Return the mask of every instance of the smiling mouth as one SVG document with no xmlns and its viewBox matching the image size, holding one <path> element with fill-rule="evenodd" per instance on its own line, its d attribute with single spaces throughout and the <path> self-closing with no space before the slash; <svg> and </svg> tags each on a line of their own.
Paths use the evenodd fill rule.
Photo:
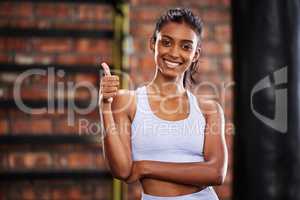
<svg viewBox="0 0 300 200">
<path fill-rule="evenodd" d="M 175 68 L 182 64 L 181 62 L 177 62 L 169 61 L 164 59 L 164 61 L 169 68 Z"/>
</svg>

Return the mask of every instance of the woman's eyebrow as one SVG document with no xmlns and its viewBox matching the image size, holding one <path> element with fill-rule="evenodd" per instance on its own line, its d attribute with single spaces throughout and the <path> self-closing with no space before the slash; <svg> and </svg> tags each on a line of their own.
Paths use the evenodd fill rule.
<svg viewBox="0 0 300 200">
<path fill-rule="evenodd" d="M 189 40 L 182 40 L 182 42 L 185 42 L 193 44 L 193 41 Z"/>
<path fill-rule="evenodd" d="M 173 39 L 173 38 L 167 35 L 161 35 L 161 37 L 165 37 L 169 39 Z"/>
<path fill-rule="evenodd" d="M 181 39 L 180 38 L 181 42 L 185 42 L 193 44 L 193 42 L 194 41 L 185 39 Z M 175 39 L 170 36 L 166 35 L 162 35 L 160 36 L 165 37 L 169 39 L 173 40 Z"/>
</svg>

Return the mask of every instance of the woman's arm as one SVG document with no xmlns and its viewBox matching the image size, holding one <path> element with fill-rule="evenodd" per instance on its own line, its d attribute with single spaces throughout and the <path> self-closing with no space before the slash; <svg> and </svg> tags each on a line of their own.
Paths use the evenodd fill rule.
<svg viewBox="0 0 300 200">
<path fill-rule="evenodd" d="M 131 152 L 130 138 L 131 130 L 131 123 L 128 115 L 126 106 L 128 106 L 128 96 L 127 92 L 123 91 L 119 91 L 117 95 L 114 99 L 112 104 L 102 103 L 101 110 L 105 132 L 102 142 L 103 148 L 103 155 L 106 162 L 109 167 L 112 174 L 115 177 L 122 180 L 126 179 L 130 174 L 132 165 Z"/>
<path fill-rule="evenodd" d="M 104 131 L 102 139 L 103 154 L 105 162 L 109 167 L 112 174 L 116 178 L 124 180 L 130 175 L 132 165 L 131 152 L 130 138 L 131 132 L 131 124 L 128 111 L 129 111 L 130 103 L 131 100 L 129 91 L 121 90 L 118 91 L 119 81 L 118 76 L 111 76 L 107 65 L 103 66 L 106 75 L 102 78 L 100 86 L 101 86 L 99 93 L 99 104 L 100 118 L 101 122 L 104 126 Z"/>
<path fill-rule="evenodd" d="M 159 162 L 157 161 L 141 161 L 135 164 L 140 166 L 136 167 L 136 168 L 140 174 L 139 178 L 151 178 L 174 182 L 182 184 L 188 184 L 197 186 L 212 185 L 219 185 L 223 183 L 226 175 L 227 167 L 227 151 L 224 133 L 224 117 L 222 109 L 219 104 L 209 101 L 211 102 L 205 102 L 202 106 L 202 111 L 206 117 L 206 122 L 204 150 L 204 156 L 205 160 L 204 162 L 184 163 Z"/>
</svg>

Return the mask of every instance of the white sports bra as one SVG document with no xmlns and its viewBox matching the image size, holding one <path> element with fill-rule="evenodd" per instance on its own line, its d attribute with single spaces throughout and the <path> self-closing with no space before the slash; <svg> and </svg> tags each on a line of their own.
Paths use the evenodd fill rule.
<svg viewBox="0 0 300 200">
<path fill-rule="evenodd" d="M 152 112 L 148 99 L 147 91 L 145 86 L 136 89 L 136 94 L 137 106 L 135 115 L 131 127 L 132 160 L 148 160 L 170 162 L 199 162 L 204 161 L 203 153 L 204 143 L 204 131 L 206 123 L 205 119 L 198 105 L 196 97 L 187 90 L 187 93 L 189 101 L 190 113 L 186 119 L 175 121 L 170 121 L 161 119 Z"/>
</svg>

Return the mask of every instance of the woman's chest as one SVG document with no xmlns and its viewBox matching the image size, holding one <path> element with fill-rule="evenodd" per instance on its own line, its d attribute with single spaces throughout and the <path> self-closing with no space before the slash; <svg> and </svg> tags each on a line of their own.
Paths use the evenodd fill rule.
<svg viewBox="0 0 300 200">
<path fill-rule="evenodd" d="M 169 149 L 178 149 L 190 151 L 192 148 L 199 152 L 204 142 L 204 134 L 205 122 L 200 119 L 196 120 L 184 120 L 172 122 L 156 119 L 146 117 L 138 123 L 134 124 L 132 132 L 132 142 L 133 146 L 137 149 L 154 149 L 158 150 Z"/>
<path fill-rule="evenodd" d="M 190 112 L 190 108 L 189 104 L 188 99 L 181 98 L 167 99 L 162 98 L 162 99 L 149 98 L 149 102 L 148 100 L 150 110 L 149 111 L 151 112 L 159 118 L 164 120 L 175 121 L 182 120 L 188 117 Z"/>
</svg>

